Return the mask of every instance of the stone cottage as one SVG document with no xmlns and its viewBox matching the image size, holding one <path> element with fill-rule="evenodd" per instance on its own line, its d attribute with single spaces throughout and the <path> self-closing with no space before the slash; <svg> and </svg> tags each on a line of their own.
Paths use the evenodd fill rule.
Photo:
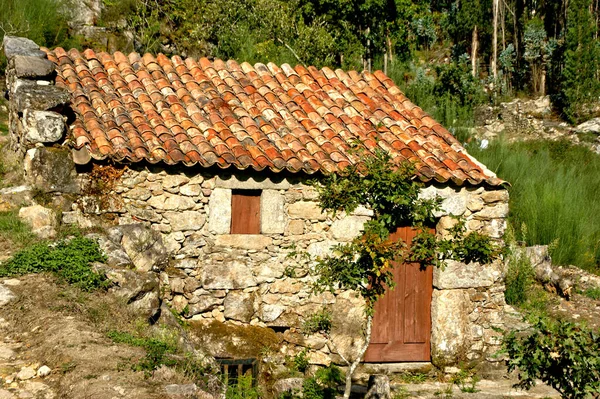
<svg viewBox="0 0 600 399">
<path fill-rule="evenodd" d="M 339 171 L 358 160 L 353 145 L 369 153 L 379 148 L 400 159 L 414 163 L 426 197 L 440 196 L 444 199 L 435 231 L 442 236 L 454 222 L 452 215 L 464 216 L 469 231 L 480 231 L 501 242 L 508 212 L 508 195 L 504 182 L 474 159 L 448 131 L 403 95 L 394 82 L 380 71 L 374 73 L 258 64 L 174 57 L 55 49 L 41 49 L 28 39 L 4 37 L 4 50 L 8 60 L 7 79 L 12 147 L 23 158 L 26 180 L 39 190 L 51 194 L 62 211 L 62 221 L 87 227 L 142 223 L 161 233 L 171 261 L 160 273 L 164 298 L 177 313 L 201 326 L 203 337 L 213 337 L 207 348 L 216 357 L 255 357 L 266 348 L 279 356 L 292 355 L 306 347 L 311 364 L 339 362 L 338 350 L 349 356 L 361 342 L 362 304 L 352 291 L 313 295 L 309 287 L 313 277 L 290 253 L 299 250 L 318 256 L 328 253 L 333 244 L 347 242 L 357 235 L 372 213 L 364 207 L 347 216 L 322 214 L 308 180 Z M 404 268 L 401 278 L 409 283 L 399 285 L 381 304 L 392 317 L 376 321 L 366 363 L 386 368 L 402 362 L 423 362 L 442 367 L 469 360 L 493 366 L 499 342 L 494 327 L 502 327 L 505 307 L 502 263 L 484 265 L 449 262 L 443 270 Z M 317 337 L 303 337 L 299 328 L 305 316 L 326 306 L 334 312 L 336 348 Z M 252 347 L 245 329 L 259 332 Z M 409 226 L 401 226 L 405 239 L 413 233 Z"/>
</svg>

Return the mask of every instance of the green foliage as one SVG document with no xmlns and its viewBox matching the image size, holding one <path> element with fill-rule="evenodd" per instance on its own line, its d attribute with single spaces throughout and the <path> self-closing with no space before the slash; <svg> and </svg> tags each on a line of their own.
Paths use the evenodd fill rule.
<svg viewBox="0 0 600 399">
<path fill-rule="evenodd" d="M 256 399 L 260 398 L 260 393 L 258 389 L 253 386 L 253 379 L 251 374 L 246 374 L 238 378 L 235 384 L 227 385 L 227 389 L 225 395 L 225 399 Z"/>
<path fill-rule="evenodd" d="M 109 284 L 105 277 L 93 271 L 90 266 L 90 262 L 101 262 L 106 259 L 101 252 L 96 241 L 82 237 L 76 237 L 70 240 L 59 241 L 50 245 L 44 242 L 34 244 L 20 251 L 9 260 L 0 266 L 0 277 L 20 275 L 31 273 L 50 272 L 55 274 L 61 279 L 85 291 L 107 288 Z"/>
<path fill-rule="evenodd" d="M 322 310 L 313 314 L 309 315 L 302 325 L 302 332 L 307 335 L 319 333 L 323 333 L 327 334 L 331 331 L 332 325 L 332 316 L 330 312 L 326 309 L 322 309 Z"/>
<path fill-rule="evenodd" d="M 458 62 L 453 62 L 449 64 L 442 64 L 436 67 L 436 72 L 438 76 L 434 86 L 434 94 L 439 97 L 448 96 L 453 100 L 458 102 L 464 106 L 473 106 L 481 103 L 483 98 L 482 88 L 480 84 L 470 71 L 467 56 L 459 57 Z"/>
<path fill-rule="evenodd" d="M 314 376 L 305 379 L 303 385 L 303 393 L 302 398 L 307 399 L 334 399 L 337 394 L 337 386 L 344 381 L 344 375 L 340 368 L 334 365 L 330 365 L 330 366 L 318 369 Z"/>
<path fill-rule="evenodd" d="M 546 245 L 558 241 L 551 251 L 551 255 L 555 263 L 563 265 L 572 264 L 591 271 L 597 270 L 600 265 L 600 203 L 597 199 L 597 194 L 600 190 L 600 181 L 597 177 L 600 166 L 600 156 L 581 146 L 575 146 L 566 141 L 532 141 L 512 143 L 501 140 L 491 143 L 488 149 L 469 148 L 469 152 L 501 177 L 512 183 L 509 220 L 514 227 L 518 228 L 524 223 L 528 229 L 526 240 L 527 245 Z"/>
<path fill-rule="evenodd" d="M 514 331 L 507 334 L 503 342 L 504 350 L 509 358 L 507 364 L 510 371 L 517 370 L 520 382 L 516 386 L 526 389 L 532 388 L 535 384 L 536 379 L 540 379 L 557 390 L 563 398 L 574 399 L 582 399 L 600 393 L 600 336 L 595 332 L 581 325 L 562 321 L 553 321 L 546 319 L 540 319 L 535 323 L 533 332 L 524 336 L 520 336 Z"/>
<path fill-rule="evenodd" d="M 293 361 L 294 369 L 304 374 L 307 370 L 309 365 L 309 360 L 307 356 L 308 351 L 306 350 L 308 349 L 304 349 L 294 356 Z"/>
<path fill-rule="evenodd" d="M 600 49 L 594 35 L 598 33 L 594 17 L 590 12 L 590 0 L 571 0 L 568 5 L 567 30 L 565 41 L 565 65 L 563 71 L 563 78 L 561 104 L 563 113 L 570 122 L 578 123 L 590 116 L 592 104 L 597 102 L 600 91 L 600 84 L 598 80 L 598 76 L 600 65 Z"/>
</svg>

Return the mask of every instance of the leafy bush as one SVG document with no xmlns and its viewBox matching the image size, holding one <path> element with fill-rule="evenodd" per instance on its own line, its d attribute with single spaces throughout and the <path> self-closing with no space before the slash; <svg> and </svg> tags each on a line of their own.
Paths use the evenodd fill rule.
<svg viewBox="0 0 600 399">
<path fill-rule="evenodd" d="M 572 264 L 591 271 L 597 270 L 600 266 L 600 202 L 596 199 L 600 188 L 598 173 L 600 169 L 600 156 L 581 146 L 577 146 L 565 141 L 533 141 L 509 143 L 502 140 L 492 142 L 487 149 L 469 148 L 469 152 L 501 177 L 511 183 L 510 213 L 509 219 L 513 227 L 517 228 L 525 223 L 528 229 L 526 240 L 528 245 L 547 245 L 559 240 L 551 250 L 551 255 L 555 263 L 563 265 Z"/>
<path fill-rule="evenodd" d="M 20 251 L 9 260 L 0 266 L 0 277 L 22 275 L 30 273 L 51 272 L 55 274 L 61 279 L 85 291 L 89 291 L 108 287 L 109 283 L 105 277 L 93 271 L 90 265 L 91 262 L 101 262 L 105 260 L 96 241 L 82 237 L 76 237 L 70 240 L 64 240 L 50 245 L 44 242 L 37 243 Z"/>
<path fill-rule="evenodd" d="M 301 394 L 297 392 L 284 392 L 279 399 L 295 399 L 299 398 L 306 399 L 334 399 L 337 394 L 337 386 L 343 382 L 345 377 L 341 369 L 334 365 L 332 365 L 318 369 L 313 376 L 306 377 L 303 382 Z"/>
<path fill-rule="evenodd" d="M 536 379 L 540 379 L 557 390 L 563 398 L 572 399 L 582 399 L 600 393 L 600 336 L 595 332 L 581 325 L 562 321 L 553 321 L 546 319 L 540 319 L 535 323 L 533 332 L 528 335 L 520 336 L 514 331 L 506 335 L 503 343 L 504 349 L 508 356 L 507 364 L 510 371 L 517 370 L 519 379 L 518 387 L 528 389 L 533 388 Z"/>
<path fill-rule="evenodd" d="M 295 355 L 293 359 L 294 369 L 302 373 L 306 372 L 310 363 L 309 364 L 309 360 L 307 356 L 307 349 L 303 349 L 302 351 Z"/>
</svg>

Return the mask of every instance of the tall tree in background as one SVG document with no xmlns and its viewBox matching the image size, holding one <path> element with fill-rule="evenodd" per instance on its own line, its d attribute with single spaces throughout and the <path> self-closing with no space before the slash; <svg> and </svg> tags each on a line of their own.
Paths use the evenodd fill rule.
<svg viewBox="0 0 600 399">
<path fill-rule="evenodd" d="M 568 7 L 565 60 L 565 66 L 563 71 L 562 102 L 562 108 L 565 115 L 571 123 L 577 123 L 589 115 L 591 103 L 597 101 L 600 93 L 600 85 L 598 81 L 599 63 L 599 54 L 597 41 L 593 39 L 596 34 L 596 27 L 595 18 L 591 11 L 591 0 L 570 0 Z"/>
</svg>

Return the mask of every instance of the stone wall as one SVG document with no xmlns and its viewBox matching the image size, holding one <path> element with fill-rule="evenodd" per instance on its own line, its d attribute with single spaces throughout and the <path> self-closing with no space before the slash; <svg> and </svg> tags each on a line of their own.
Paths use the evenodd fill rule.
<svg viewBox="0 0 600 399">
<path fill-rule="evenodd" d="M 338 326 L 334 334 L 341 351 L 350 356 L 361 343 L 362 302 L 351 292 L 315 295 L 310 292 L 311 275 L 298 256 L 289 258 L 292 251 L 305 251 L 314 256 L 325 255 L 334 244 L 349 241 L 358 234 L 371 212 L 361 207 L 351 215 L 339 215 L 334 218 L 321 212 L 316 200 L 316 192 L 298 177 L 224 176 L 201 171 L 137 167 L 128 169 L 101 195 L 82 186 L 83 195 L 74 205 L 74 210 L 63 214 L 63 221 L 87 226 L 97 225 L 100 221 L 120 224 L 143 223 L 162 233 L 166 247 L 171 255 L 170 265 L 161 276 L 165 300 L 187 319 L 204 324 L 218 322 L 233 326 L 251 326 L 276 329 L 280 339 L 279 354 L 292 356 L 303 347 L 309 347 L 311 364 L 324 364 L 340 360 L 324 340 L 316 338 L 307 339 L 300 334 L 299 328 L 305 316 L 326 306 L 332 309 Z M 441 366 L 456 364 L 460 360 L 494 360 L 491 356 L 498 348 L 498 338 L 492 327 L 501 327 L 504 304 L 503 269 L 500 262 L 489 265 L 448 263 L 444 270 L 435 270 L 432 309 L 432 363 Z M 481 231 L 499 241 L 504 231 L 508 209 L 508 194 L 506 189 L 487 191 L 482 188 L 458 188 L 430 186 L 422 191 L 423 197 L 442 196 L 443 201 L 436 232 L 442 236 L 455 222 L 451 215 L 465 216 L 469 231 Z M 261 235 L 230 235 L 232 189 L 261 189 Z M 217 357 L 235 356 L 233 347 L 213 343 L 207 343 Z"/>
</svg>

